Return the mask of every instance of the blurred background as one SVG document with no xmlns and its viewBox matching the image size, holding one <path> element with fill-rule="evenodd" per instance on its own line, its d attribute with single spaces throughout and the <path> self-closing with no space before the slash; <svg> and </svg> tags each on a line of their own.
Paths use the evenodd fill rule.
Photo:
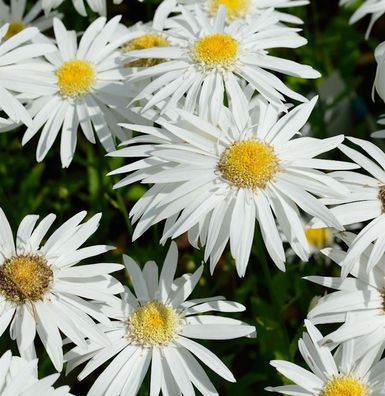
<svg viewBox="0 0 385 396">
<path fill-rule="evenodd" d="M 131 243 L 132 227 L 127 215 L 131 208 L 147 187 L 140 184 L 114 191 L 111 186 L 118 180 L 104 175 L 121 165 L 121 159 L 106 158 L 102 146 L 89 144 L 79 133 L 78 149 L 70 169 L 61 169 L 58 141 L 43 163 L 35 163 L 36 138 L 23 149 L 21 145 L 22 130 L 0 134 L 0 202 L 15 231 L 23 216 L 33 213 L 43 216 L 51 212 L 57 213 L 56 226 L 80 210 L 87 210 L 90 216 L 98 211 L 103 213 L 100 229 L 89 243 L 113 244 L 118 248 L 102 259 L 121 263 L 123 253 L 129 255 L 143 265 L 148 259 L 155 259 L 160 266 L 169 246 L 158 246 L 162 226 L 153 227 L 137 242 Z M 227 342 L 211 342 L 207 344 L 231 369 L 238 380 L 236 384 L 226 383 L 214 375 L 209 374 L 221 395 L 241 394 L 245 396 L 267 394 L 264 388 L 269 385 L 276 386 L 286 382 L 268 365 L 271 359 L 283 359 L 302 364 L 297 348 L 297 342 L 303 330 L 303 322 L 310 305 L 325 291 L 301 279 L 305 275 L 338 275 L 338 267 L 326 261 L 321 254 L 317 254 L 306 264 L 288 254 L 287 273 L 280 272 L 270 260 L 256 231 L 254 247 L 245 279 L 238 279 L 230 254 L 226 253 L 211 277 L 207 268 L 194 297 L 222 296 L 245 304 L 248 310 L 237 317 L 257 327 L 258 336 L 256 340 L 241 339 Z M 310 97 L 320 93 L 321 98 L 311 118 L 311 122 L 304 132 L 316 137 L 344 134 L 369 139 L 370 133 L 381 128 L 375 123 L 385 108 L 380 97 L 373 103 L 371 96 L 376 67 L 373 53 L 376 46 L 385 39 L 385 16 L 377 22 L 368 41 L 364 39 L 368 19 L 350 27 L 348 21 L 353 9 L 339 9 L 338 0 L 312 0 L 308 6 L 294 8 L 288 11 L 304 19 L 303 34 L 309 41 L 308 45 L 296 50 L 288 49 L 275 51 L 280 55 L 312 66 L 320 71 L 324 77 L 316 81 L 287 78 L 291 88 Z M 121 14 L 125 24 L 129 26 L 139 21 L 147 22 L 152 18 L 159 0 L 147 0 L 143 3 L 133 0 L 125 0 L 121 6 L 109 5 L 109 16 Z M 191 248 L 184 235 L 177 240 L 180 251 L 179 274 L 192 271 L 201 263 L 203 255 L 201 251 Z M 70 1 L 65 1 L 60 10 L 65 16 L 64 21 L 68 28 L 83 31 L 96 16 L 91 14 L 89 19 L 80 17 L 73 9 Z M 59 383 L 71 385 L 73 394 L 80 396 L 86 394 L 90 386 L 101 371 L 97 371 L 80 383 L 75 380 L 79 370 L 66 377 L 62 376 Z M 45 375 L 54 371 L 44 351 L 40 347 L 40 374 Z M 6 332 L 0 340 L 0 355 L 10 347 L 17 353 Z M 148 395 L 148 380 L 141 390 L 141 395 Z M 334 159 L 344 159 L 337 150 L 331 153 Z M 123 273 L 119 276 L 123 282 L 130 282 Z M 376 144 L 383 148 L 382 140 L 375 140 Z"/>
</svg>

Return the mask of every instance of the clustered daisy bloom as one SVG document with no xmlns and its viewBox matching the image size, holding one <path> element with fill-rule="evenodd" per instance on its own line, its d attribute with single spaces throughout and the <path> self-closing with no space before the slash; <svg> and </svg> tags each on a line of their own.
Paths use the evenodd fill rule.
<svg viewBox="0 0 385 396">
<path fill-rule="evenodd" d="M 295 62 L 269 55 L 269 49 L 279 47 L 296 48 L 305 44 L 306 40 L 297 34 L 298 29 L 277 25 L 278 18 L 269 10 L 260 15 L 251 25 L 242 24 L 235 22 L 225 25 L 226 8 L 221 6 L 213 20 L 209 20 L 202 10 L 197 7 L 195 15 L 184 8 L 184 13 L 188 16 L 167 32 L 170 36 L 174 34 L 179 40 L 177 45 L 132 51 L 126 54 L 130 59 L 157 58 L 164 61 L 160 64 L 140 71 L 129 77 L 134 81 L 152 77 L 152 81 L 133 100 L 149 99 L 144 107 L 143 111 L 164 101 L 162 109 L 175 107 L 182 101 L 181 106 L 189 112 L 197 111 L 202 118 L 217 120 L 223 103 L 223 95 L 226 94 L 233 107 L 247 107 L 247 100 L 242 90 L 242 82 L 247 82 L 270 102 L 283 109 L 285 96 L 303 102 L 308 100 L 287 87 L 272 71 L 303 78 L 317 78 L 321 75 L 312 68 Z"/>
<path fill-rule="evenodd" d="M 145 144 L 135 144 L 143 140 L 135 138 L 126 142 L 127 147 L 110 154 L 116 157 L 144 157 L 138 161 L 120 168 L 110 174 L 131 173 L 114 186 L 118 188 L 139 180 L 154 184 L 133 208 L 130 214 L 134 222 L 139 221 L 132 238 L 137 238 L 153 224 L 166 219 L 162 242 L 170 237 L 175 238 L 188 230 L 191 243 L 205 245 L 205 259 L 210 258 L 212 272 L 228 241 L 240 276 L 244 276 L 249 259 L 257 219 L 268 252 L 278 267 L 284 271 L 285 254 L 276 221 L 296 254 L 306 261 L 310 253 L 298 207 L 312 216 L 322 218 L 328 226 L 341 229 L 341 225 L 333 215 L 314 195 L 344 197 L 350 190 L 320 170 L 329 169 L 350 169 L 353 164 L 313 158 L 336 147 L 343 141 L 343 135 L 324 140 L 307 137 L 295 137 L 306 122 L 316 102 L 316 98 L 309 102 L 296 107 L 280 118 L 277 109 L 262 99 L 258 99 L 256 106 L 252 108 L 233 106 L 230 111 L 224 107 L 217 126 L 182 110 L 173 111 L 180 117 L 173 123 L 162 118 L 155 120 L 163 129 L 136 125 L 128 125 L 135 131 L 146 133 Z"/>
<path fill-rule="evenodd" d="M 357 359 L 357 355 L 364 346 L 355 340 L 342 344 L 333 356 L 328 346 L 320 345 L 323 336 L 311 322 L 305 320 L 305 325 L 307 330 L 299 341 L 298 347 L 301 354 L 311 371 L 289 362 L 278 360 L 270 362 L 280 373 L 292 381 L 296 385 L 287 385 L 267 388 L 268 391 L 281 393 L 287 395 L 300 396 L 368 396 L 373 395 L 380 396 L 385 395 L 385 384 L 383 380 L 383 371 L 385 367 L 385 359 L 380 360 L 383 348 L 365 348 L 367 353 Z"/>
<path fill-rule="evenodd" d="M 47 216 L 36 226 L 38 216 L 30 215 L 25 217 L 18 228 L 15 240 L 4 212 L 0 208 L 0 326 L 1 334 L 10 326 L 11 337 L 16 340 L 21 357 L 35 358 L 34 340 L 38 335 L 56 369 L 61 372 L 63 363 L 62 333 L 77 345 L 85 345 L 85 337 L 97 338 L 100 342 L 104 341 L 103 333 L 96 327 L 94 320 L 107 324 L 110 320 L 90 301 L 106 302 L 112 299 L 114 294 L 120 293 L 123 289 L 120 283 L 108 274 L 121 269 L 121 265 L 109 263 L 101 263 L 86 265 L 78 265 L 82 260 L 99 255 L 113 248 L 109 246 L 99 245 L 82 248 L 83 243 L 97 230 L 101 215 L 96 215 L 83 224 L 80 223 L 86 217 L 86 212 L 80 212 L 61 225 L 43 244 L 42 242 L 55 219 L 53 214 Z"/>
<path fill-rule="evenodd" d="M 228 312 L 241 312 L 246 308 L 240 304 L 217 297 L 195 300 L 187 300 L 201 278 L 203 267 L 199 267 L 194 273 L 174 279 L 177 265 L 178 254 L 176 244 L 172 244 L 166 258 L 160 274 L 157 265 L 151 261 L 146 263 L 143 270 L 130 257 L 124 256 L 125 265 L 130 276 L 135 294 L 126 288 L 120 298 L 102 310 L 109 316 L 114 319 L 109 326 L 103 326 L 109 345 L 104 345 L 90 340 L 86 347 L 76 347 L 66 355 L 70 370 L 87 361 L 88 363 L 79 375 L 79 379 L 83 379 L 110 359 L 112 360 L 90 389 L 88 395 L 132 395 L 136 395 L 148 370 L 151 365 L 151 376 L 150 395 L 195 395 L 194 386 L 204 395 L 214 395 L 218 394 L 206 373 L 199 363 L 198 359 L 226 380 L 234 382 L 234 377 L 225 365 L 210 350 L 191 339 L 224 340 L 255 336 L 255 328 L 235 319 L 206 314 L 211 311 Z"/>
</svg>

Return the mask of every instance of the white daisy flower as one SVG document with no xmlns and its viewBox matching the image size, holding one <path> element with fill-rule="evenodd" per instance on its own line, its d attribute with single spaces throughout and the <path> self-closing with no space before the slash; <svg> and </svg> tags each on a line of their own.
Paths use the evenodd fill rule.
<svg viewBox="0 0 385 396">
<path fill-rule="evenodd" d="M 87 348 L 76 347 L 66 355 L 69 371 L 88 360 L 89 361 L 78 378 L 81 380 L 107 361 L 114 358 L 94 383 L 88 394 L 89 396 L 116 395 L 136 395 L 151 364 L 151 383 L 150 396 L 157 396 L 161 391 L 163 395 L 195 395 L 194 386 L 204 395 L 214 395 L 218 394 L 196 357 L 224 379 L 235 383 L 234 377 L 225 365 L 209 350 L 191 339 L 224 340 L 255 336 L 255 327 L 234 319 L 205 314 L 210 311 L 229 312 L 240 312 L 245 310 L 244 306 L 235 302 L 225 301 L 223 297 L 204 298 L 197 300 L 187 300 L 201 277 L 203 265 L 192 274 L 186 274 L 174 280 L 178 256 L 176 244 L 172 244 L 166 258 L 159 278 L 157 265 L 153 261 L 147 262 L 143 270 L 130 258 L 124 255 L 124 261 L 130 276 L 136 296 L 128 288 L 115 303 L 103 309 L 107 315 L 116 319 L 105 331 L 105 335 L 112 345 L 107 346 L 90 341 Z"/>
<path fill-rule="evenodd" d="M 371 220 L 359 233 L 357 237 L 351 245 L 348 251 L 346 258 L 343 263 L 342 276 L 346 277 L 364 250 L 373 242 L 375 242 L 374 248 L 369 259 L 367 271 L 369 271 L 380 261 L 381 257 L 385 251 L 385 239 L 383 232 L 385 225 L 385 155 L 377 146 L 370 142 L 360 139 L 349 137 L 347 139 L 359 146 L 371 159 L 357 151 L 343 144 L 338 147 L 341 151 L 365 170 L 369 175 L 352 172 L 335 172 L 331 175 L 342 183 L 349 189 L 350 193 L 341 199 L 337 199 L 333 198 L 324 200 L 326 204 L 336 205 L 330 210 L 343 226 L 352 225 Z M 315 220 L 314 227 L 320 227 L 324 223 Z"/>
<path fill-rule="evenodd" d="M 61 332 L 77 345 L 85 345 L 84 337 L 97 338 L 103 342 L 103 335 L 96 327 L 93 318 L 100 322 L 106 323 L 110 321 L 89 301 L 107 302 L 113 299 L 113 295 L 122 292 L 122 285 L 109 274 L 122 268 L 119 264 L 102 263 L 85 265 L 76 265 L 82 260 L 96 256 L 113 248 L 105 245 L 98 245 L 82 248 L 81 245 L 97 230 L 101 215 L 96 215 L 84 224 L 80 224 L 87 212 L 81 212 L 68 220 L 61 226 L 42 244 L 46 234 L 55 219 L 55 215 L 51 214 L 46 217 L 35 227 L 39 216 L 31 215 L 25 217 L 18 228 L 15 245 L 10 226 L 2 210 L 0 210 L 0 336 L 10 324 L 10 336 L 16 340 L 21 356 L 28 358 L 35 358 L 34 341 L 37 333 L 56 369 L 61 372 L 63 363 L 62 339 Z"/>
<path fill-rule="evenodd" d="M 364 344 L 368 347 L 378 345 L 385 345 L 385 317 L 384 312 L 385 302 L 384 298 L 385 282 L 385 259 L 383 255 L 378 265 L 371 270 L 367 271 L 368 261 L 374 247 L 370 244 L 355 263 L 351 271 L 351 276 L 346 278 L 332 277 L 310 276 L 305 279 L 332 289 L 337 290 L 320 299 L 315 307 L 309 312 L 308 317 L 314 324 L 335 323 L 344 323 L 339 328 L 325 337 L 322 341 L 334 345 L 359 337 L 368 336 Z M 322 252 L 341 266 L 346 256 L 346 252 L 338 248 L 327 248 Z M 344 242 L 350 245 L 355 238 L 355 234 L 344 232 L 340 234 Z M 349 313 L 349 320 L 346 319 Z"/>
<path fill-rule="evenodd" d="M 53 384 L 57 381 L 59 374 L 53 374 L 39 380 L 37 376 L 37 369 L 38 359 L 28 361 L 22 358 L 12 355 L 11 351 L 8 351 L 0 357 L 0 394 L 3 396 L 25 396 L 29 395 L 50 396 L 71 396 L 70 390 L 68 386 L 62 386 L 58 388 L 53 388 Z"/>
<path fill-rule="evenodd" d="M 107 0 L 86 0 L 87 4 L 93 12 L 97 13 L 103 16 L 107 16 Z M 57 8 L 62 4 L 64 0 L 42 0 L 42 6 L 46 13 L 49 13 L 53 9 Z M 73 5 L 76 10 L 79 14 L 83 16 L 87 16 L 87 13 L 84 0 L 72 0 Z M 124 0 L 113 0 L 113 4 L 121 4 Z"/>
<path fill-rule="evenodd" d="M 365 37 L 368 38 L 374 25 L 379 18 L 385 13 L 385 4 L 384 0 L 364 0 L 362 4 L 358 7 L 349 20 L 350 24 L 354 24 L 363 18 L 370 15 L 370 21 Z M 340 0 L 340 6 L 349 6 L 357 2 L 357 0 Z"/>
<path fill-rule="evenodd" d="M 280 373 L 296 384 L 267 388 L 266 390 L 287 395 L 301 396 L 385 396 L 385 383 L 384 379 L 385 359 L 380 360 L 382 350 L 377 348 L 370 349 L 361 359 L 356 359 L 356 353 L 360 346 L 354 341 L 350 341 L 340 346 L 333 356 L 327 345 L 319 346 L 323 335 L 309 321 L 305 321 L 306 331 L 298 343 L 300 352 L 311 371 L 290 362 L 278 360 L 270 362 Z"/>
<path fill-rule="evenodd" d="M 53 144 L 61 128 L 61 147 L 60 154 L 63 167 L 68 167 L 72 161 L 76 147 L 78 126 L 91 143 L 95 143 L 94 131 L 106 150 L 111 152 L 115 147 L 115 139 L 125 140 L 128 136 L 118 124 L 132 113 L 124 108 L 128 102 L 129 92 L 123 87 L 124 75 L 124 70 L 118 63 L 118 59 L 121 55 L 119 48 L 125 41 L 125 37 L 111 40 L 119 23 L 120 15 L 106 23 L 106 19 L 101 17 L 94 21 L 83 34 L 78 46 L 75 32 L 66 30 L 62 22 L 58 19 L 54 19 L 54 29 L 57 45 L 57 50 L 54 54 L 47 56 L 44 64 L 40 65 L 41 74 L 36 82 L 35 91 L 30 93 L 35 95 L 31 111 L 35 115 L 31 126 L 27 130 L 22 141 L 25 145 L 43 127 L 37 149 L 37 160 L 42 161 Z"/>
<path fill-rule="evenodd" d="M 42 10 L 42 0 L 37 0 L 30 10 L 26 13 L 27 0 L 11 0 L 10 6 L 6 5 L 2 0 L 0 0 L 0 25 L 7 23 L 10 23 L 4 39 L 8 39 L 23 30 L 28 26 L 33 26 L 42 31 L 46 30 L 52 27 L 53 17 L 61 15 L 56 12 L 50 13 L 44 16 L 41 16 Z"/>
<path fill-rule="evenodd" d="M 188 230 L 191 244 L 206 245 L 205 260 L 210 259 L 212 272 L 229 239 L 232 254 L 236 261 L 239 275 L 244 277 L 254 236 L 255 218 L 258 221 L 267 250 L 278 267 L 284 271 L 285 256 L 281 238 L 277 229 L 276 220 L 296 254 L 306 261 L 310 253 L 298 208 L 311 215 L 318 213 L 329 226 L 341 229 L 341 225 L 326 207 L 316 197 L 334 192 L 338 198 L 348 193 L 347 189 L 333 179 L 317 169 L 350 169 L 352 164 L 313 158 L 338 146 L 343 141 L 343 135 L 323 140 L 307 137 L 292 139 L 306 122 L 316 102 L 316 97 L 312 101 L 296 107 L 280 119 L 277 109 L 259 98 L 256 106 L 248 113 L 248 103 L 237 103 L 231 110 L 223 109 L 221 118 L 217 126 L 182 110 L 174 110 L 180 119 L 174 123 L 167 122 L 164 118 L 155 119 L 162 129 L 136 125 L 126 126 L 146 134 L 128 141 L 128 146 L 109 155 L 119 157 L 145 157 L 138 161 L 118 169 L 109 174 L 132 173 L 114 186 L 118 188 L 137 181 L 154 184 L 133 208 L 130 214 L 135 222 L 139 220 L 133 236 L 135 240 L 152 225 L 167 218 L 166 226 L 161 243 L 170 237 L 175 238 Z"/>
<path fill-rule="evenodd" d="M 166 61 L 160 64 L 139 72 L 130 77 L 134 81 L 150 77 L 154 79 L 132 102 L 150 97 L 143 111 L 165 100 L 164 108 L 173 108 L 186 93 L 185 110 L 193 112 L 198 104 L 200 115 L 206 118 L 210 115 L 216 121 L 223 99 L 224 91 L 228 96 L 229 100 L 240 105 L 246 101 L 241 88 L 241 83 L 248 82 L 267 99 L 282 109 L 286 108 L 283 104 L 286 96 L 299 101 L 308 101 L 305 97 L 291 90 L 279 78 L 270 72 L 275 71 L 304 78 L 317 78 L 321 75 L 309 66 L 304 66 L 292 61 L 275 57 L 268 54 L 269 48 L 282 47 L 295 48 L 305 44 L 306 40 L 298 35 L 299 30 L 277 25 L 278 19 L 272 15 L 272 10 L 264 12 L 252 26 L 236 21 L 225 27 L 226 8 L 221 5 L 214 21 L 210 21 L 197 6 L 195 15 L 182 8 L 184 17 L 177 28 L 168 31 L 169 36 L 173 34 L 178 38 L 179 46 L 153 48 L 129 52 L 126 57 L 137 59 L 156 58 Z"/>
<path fill-rule="evenodd" d="M 304 22 L 299 18 L 290 14 L 282 12 L 279 10 L 286 8 L 301 6 L 309 4 L 309 0 L 164 0 L 168 3 L 169 13 L 179 11 L 179 4 L 184 5 L 194 12 L 195 4 L 199 5 L 209 17 L 215 17 L 218 10 L 221 5 L 225 6 L 227 10 L 227 21 L 230 22 L 236 20 L 240 20 L 247 23 L 254 23 L 255 18 L 259 16 L 265 11 L 272 8 L 274 9 L 273 14 L 278 17 L 280 21 L 288 23 L 302 24 Z"/>
<path fill-rule="evenodd" d="M 23 123 L 27 125 L 31 125 L 32 121 L 28 112 L 16 97 L 17 93 L 27 93 L 33 77 L 39 70 L 37 59 L 42 56 L 55 51 L 55 47 L 50 44 L 30 43 L 39 33 L 38 29 L 33 27 L 27 28 L 5 41 L 4 39 L 9 29 L 10 24 L 0 25 L 0 111 L 3 111 L 10 119 L 16 123 Z"/>
</svg>

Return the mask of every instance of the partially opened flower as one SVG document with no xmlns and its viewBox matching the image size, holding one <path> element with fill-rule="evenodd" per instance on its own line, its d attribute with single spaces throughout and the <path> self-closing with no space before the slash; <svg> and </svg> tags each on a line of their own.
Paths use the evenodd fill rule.
<svg viewBox="0 0 385 396">
<path fill-rule="evenodd" d="M 366 16 L 370 16 L 370 22 L 366 34 L 366 38 L 368 38 L 374 25 L 379 18 L 385 13 L 385 8 L 383 0 L 364 0 L 362 4 L 357 8 L 351 17 L 349 22 L 352 24 L 357 22 Z M 349 6 L 357 2 L 357 0 L 340 0 L 340 6 Z"/>
<path fill-rule="evenodd" d="M 9 324 L 11 337 L 16 340 L 21 356 L 31 359 L 35 357 L 34 341 L 37 333 L 56 369 L 60 372 L 63 364 L 62 333 L 77 345 L 85 345 L 85 337 L 98 338 L 101 343 L 104 339 L 91 317 L 99 322 L 109 323 L 108 318 L 90 301 L 107 302 L 123 290 L 121 284 L 109 274 L 122 268 L 122 265 L 107 263 L 76 265 L 83 260 L 113 249 L 105 245 L 98 245 L 82 248 L 83 243 L 95 232 L 99 225 L 100 215 L 96 215 L 82 225 L 81 222 L 87 213 L 81 212 L 71 218 L 62 225 L 42 244 L 42 242 L 55 219 L 55 215 L 48 215 L 36 226 L 38 216 L 30 215 L 25 217 L 18 228 L 15 244 L 10 226 L 2 210 L 0 210 L 0 334 L 4 332 Z"/>
<path fill-rule="evenodd" d="M 89 6 L 92 11 L 99 14 L 103 16 L 107 16 L 107 0 L 86 0 L 86 2 L 83 0 L 72 0 L 73 5 L 76 10 L 79 14 L 83 16 L 87 16 L 87 11 L 85 6 L 85 2 Z M 46 13 L 49 13 L 53 9 L 58 7 L 62 4 L 64 0 L 42 0 L 42 6 Z M 121 4 L 123 0 L 113 0 L 113 4 Z"/>
<path fill-rule="evenodd" d="M 0 26 L 0 111 L 4 112 L 10 119 L 16 123 L 23 123 L 27 125 L 31 125 L 32 121 L 31 117 L 20 101 L 16 98 L 16 94 L 23 93 L 21 94 L 29 93 L 33 85 L 33 81 L 40 70 L 40 65 L 37 59 L 42 56 L 55 51 L 54 45 L 44 43 L 40 44 L 31 42 L 39 33 L 38 28 L 27 28 L 5 40 L 9 31 L 10 25 L 6 24 Z"/>
<path fill-rule="evenodd" d="M 34 3 L 33 7 L 26 12 L 27 0 L 11 0 L 10 5 L 6 5 L 2 0 L 0 0 L 0 25 L 7 23 L 9 23 L 8 31 L 5 36 L 5 39 L 9 39 L 29 26 L 37 27 L 41 32 L 52 27 L 53 19 L 54 17 L 60 15 L 56 12 L 49 13 L 46 15 L 42 15 L 42 0 L 39 0 Z"/>
<path fill-rule="evenodd" d="M 304 321 L 307 330 L 299 341 L 298 346 L 301 354 L 310 369 L 310 371 L 290 362 L 279 360 L 272 361 L 271 364 L 283 375 L 295 384 L 267 388 L 268 391 L 281 393 L 286 395 L 301 396 L 385 396 L 385 384 L 383 378 L 383 374 L 385 367 L 385 359 L 381 359 L 382 348 L 367 348 L 364 355 L 357 359 L 357 354 L 365 347 L 362 343 L 352 340 L 341 345 L 333 356 L 328 346 L 320 345 L 322 334 L 308 321 Z"/>
<path fill-rule="evenodd" d="M 113 38 L 119 22 L 119 15 L 106 23 L 106 18 L 100 17 L 91 24 L 83 34 L 78 46 L 76 32 L 67 30 L 59 19 L 54 19 L 54 29 L 57 46 L 57 51 L 51 56 L 47 56 L 45 63 L 39 66 L 44 72 L 43 76 L 38 80 L 31 111 L 34 115 L 33 123 L 27 130 L 23 138 L 24 145 L 42 128 L 37 149 L 37 160 L 42 161 L 52 146 L 61 129 L 61 143 L 60 154 L 63 167 L 68 167 L 73 158 L 77 143 L 77 135 L 79 126 L 84 135 L 91 143 L 95 143 L 95 133 L 105 149 L 109 151 L 115 149 L 115 139 L 125 140 L 129 136 L 117 125 L 132 113 L 123 107 L 127 105 L 130 92 L 123 87 L 124 71 L 118 61 L 120 54 L 119 48 L 125 41 L 124 37 Z"/>
<path fill-rule="evenodd" d="M 369 258 L 375 247 L 371 244 L 354 263 L 350 276 L 344 279 L 339 277 L 310 276 L 305 279 L 335 290 L 320 299 L 315 307 L 309 312 L 308 317 L 314 324 L 333 323 L 343 323 L 339 328 L 326 336 L 322 341 L 335 345 L 358 337 L 367 336 L 366 346 L 385 345 L 385 301 L 384 297 L 385 283 L 385 257 L 382 256 L 377 266 L 368 271 L 367 267 Z M 328 257 L 341 266 L 346 256 L 346 252 L 339 248 L 328 248 L 323 251 Z M 340 235 L 344 242 L 350 245 L 356 236 L 351 233 L 344 232 Z M 349 313 L 349 321 L 346 320 Z"/>
<path fill-rule="evenodd" d="M 151 364 L 151 377 L 150 396 L 157 396 L 161 391 L 163 395 L 195 395 L 194 386 L 204 395 L 214 395 L 218 394 L 206 373 L 199 363 L 198 359 L 223 378 L 229 381 L 236 382 L 228 368 L 210 350 L 191 339 L 224 340 L 255 335 L 255 328 L 237 320 L 215 315 L 205 314 L 211 311 L 228 312 L 240 312 L 246 308 L 235 302 L 227 301 L 222 297 L 214 297 L 195 300 L 187 300 L 200 279 L 203 267 L 198 268 L 193 274 L 186 274 L 174 280 L 178 255 L 176 244 L 172 244 L 165 260 L 160 276 L 158 276 L 158 267 L 153 261 L 147 262 L 143 270 L 130 258 L 124 255 L 124 261 L 131 279 L 135 295 L 128 289 L 109 307 L 103 309 L 109 317 L 116 319 L 110 326 L 105 326 L 105 337 L 110 341 L 111 346 L 101 345 L 93 341 L 89 342 L 87 348 L 76 347 L 65 356 L 70 370 L 89 360 L 79 377 L 80 381 L 108 360 L 113 359 L 94 383 L 88 394 L 95 396 L 108 394 L 112 396 L 123 395 L 136 395 Z"/>
<path fill-rule="evenodd" d="M 55 389 L 53 386 L 60 374 L 53 374 L 41 379 L 38 379 L 37 374 L 37 368 L 38 360 L 36 359 L 29 361 L 16 356 L 12 356 L 11 351 L 8 351 L 0 357 L 0 395 L 5 396 L 71 396 L 70 390 L 68 386 L 62 386 Z"/>
<path fill-rule="evenodd" d="M 256 100 L 256 106 L 248 110 L 252 104 L 235 105 L 230 109 L 222 108 L 221 117 L 218 124 L 212 124 L 182 110 L 173 111 L 180 117 L 176 122 L 169 122 L 161 117 L 155 120 L 163 128 L 129 125 L 132 129 L 147 134 L 128 141 L 129 146 L 110 154 L 116 157 L 143 157 L 143 159 L 118 169 L 110 174 L 131 173 L 114 186 L 121 187 L 137 181 L 154 184 L 133 208 L 130 214 L 134 222 L 138 221 L 133 237 L 137 238 L 154 224 L 167 219 L 162 244 L 170 237 L 175 238 L 188 230 L 191 243 L 205 245 L 205 259 L 209 259 L 213 270 L 228 242 L 240 276 L 244 276 L 249 259 L 254 236 L 255 221 L 258 221 L 267 250 L 277 266 L 284 271 L 285 254 L 277 227 L 276 221 L 296 254 L 306 261 L 310 253 L 301 218 L 299 208 L 311 215 L 317 214 L 330 226 L 341 230 L 341 225 L 327 208 L 315 197 L 331 194 L 341 198 L 348 193 L 347 189 L 319 169 L 350 169 L 354 164 L 313 158 L 338 146 L 343 141 L 343 135 L 324 140 L 307 137 L 294 138 L 307 120 L 316 102 L 315 98 L 309 102 L 296 107 L 280 119 L 278 110 L 261 99 Z"/>
<path fill-rule="evenodd" d="M 154 78 L 133 101 L 149 98 L 148 103 L 144 106 L 143 111 L 165 100 L 163 108 L 171 108 L 178 104 L 186 94 L 186 99 L 183 104 L 187 111 L 198 109 L 201 117 L 213 119 L 216 123 L 225 92 L 230 102 L 243 107 L 246 101 L 241 87 L 247 82 L 269 101 L 275 104 L 282 109 L 286 109 L 283 104 L 286 96 L 299 101 L 308 101 L 305 97 L 288 88 L 272 71 L 303 78 L 317 78 L 321 75 L 312 68 L 289 60 L 269 55 L 268 51 L 273 48 L 281 47 L 294 48 L 304 45 L 307 41 L 298 35 L 298 30 L 277 25 L 278 19 L 269 9 L 249 25 L 237 21 L 225 26 L 226 8 L 221 5 L 214 20 L 210 20 L 198 7 L 193 14 L 184 9 L 184 17 L 176 22 L 177 26 L 167 32 L 170 36 L 174 34 L 178 39 L 178 45 L 138 50 L 127 53 L 127 57 L 133 59 L 161 59 L 162 63 L 136 73 L 130 78 L 134 81 L 150 77 Z"/>
</svg>

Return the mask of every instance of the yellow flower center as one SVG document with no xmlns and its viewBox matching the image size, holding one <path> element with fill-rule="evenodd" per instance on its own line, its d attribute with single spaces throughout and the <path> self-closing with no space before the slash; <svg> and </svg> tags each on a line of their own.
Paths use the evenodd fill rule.
<svg viewBox="0 0 385 396">
<path fill-rule="evenodd" d="M 239 48 L 238 42 L 230 36 L 226 34 L 212 34 L 198 40 L 193 47 L 192 54 L 193 60 L 201 67 L 205 70 L 225 70 L 233 67 L 238 58 Z"/>
<path fill-rule="evenodd" d="M 152 48 L 159 47 L 169 47 L 170 45 L 169 41 L 165 38 L 160 35 L 156 34 L 147 34 L 134 39 L 127 43 L 121 50 L 125 53 L 132 51 Z M 149 67 L 157 65 L 162 63 L 166 60 L 162 59 L 149 58 L 147 59 L 140 59 L 129 63 L 124 66 L 128 67 Z"/>
<path fill-rule="evenodd" d="M 179 317 L 174 309 L 163 304 L 157 301 L 152 301 L 140 307 L 132 313 L 128 321 L 129 329 L 128 337 L 135 343 L 144 346 L 167 345 L 175 336 L 179 322 Z"/>
<path fill-rule="evenodd" d="M 232 20 L 240 18 L 244 18 L 250 10 L 251 6 L 251 0 L 208 0 L 208 7 L 210 14 L 214 16 L 217 12 L 220 6 L 223 5 L 227 8 L 227 16 L 228 20 Z"/>
<path fill-rule="evenodd" d="M 58 69 L 57 74 L 58 81 L 57 82 L 61 95 L 68 97 L 75 97 L 89 93 L 95 84 L 96 78 L 96 73 L 94 68 L 91 63 L 85 60 L 74 60 L 66 62 Z"/>
<path fill-rule="evenodd" d="M 234 185 L 241 188 L 246 188 L 254 190 L 258 188 L 265 188 L 268 182 L 272 180 L 278 170 L 279 165 L 279 161 L 272 146 L 256 140 L 247 141 L 236 143 L 224 151 L 218 165 L 218 168 L 224 178 Z"/>
<path fill-rule="evenodd" d="M 369 387 L 358 380 L 350 376 L 345 377 L 339 377 L 331 379 L 326 385 L 322 392 L 322 396 L 370 396 L 370 391 Z"/>
<path fill-rule="evenodd" d="M 6 260 L 0 267 L 0 293 L 8 300 L 17 304 L 22 304 L 28 301 L 34 302 L 42 299 L 48 290 L 53 279 L 53 273 L 44 257 L 36 255 L 19 255 Z"/>
<path fill-rule="evenodd" d="M 19 33 L 23 30 L 25 29 L 25 25 L 23 23 L 19 22 L 13 22 L 9 24 L 9 25 L 7 33 L 5 34 L 5 38 L 6 40 L 9 39 Z"/>
<path fill-rule="evenodd" d="M 329 245 L 332 241 L 332 235 L 331 231 L 327 228 L 310 229 L 310 228 L 305 230 L 305 234 L 308 242 L 311 246 L 320 250 L 321 249 Z"/>
</svg>

